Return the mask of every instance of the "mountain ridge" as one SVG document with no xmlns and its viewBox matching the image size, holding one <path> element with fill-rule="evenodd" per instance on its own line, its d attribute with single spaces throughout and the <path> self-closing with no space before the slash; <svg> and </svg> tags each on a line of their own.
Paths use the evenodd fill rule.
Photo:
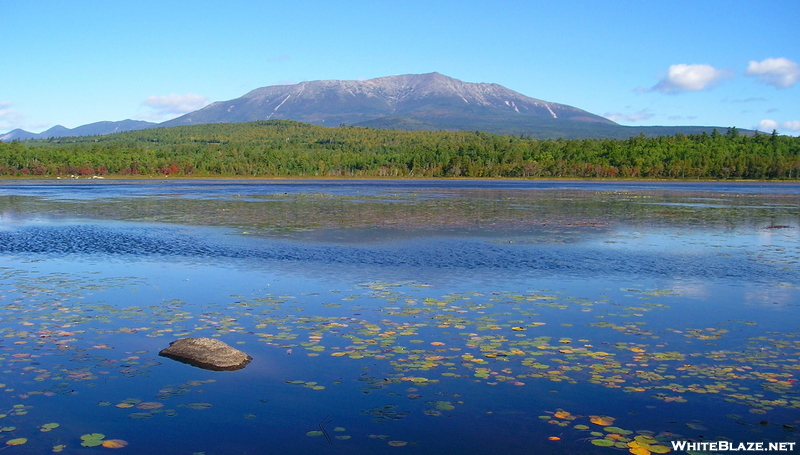
<svg viewBox="0 0 800 455">
<path fill-rule="evenodd" d="M 20 129 L 15 129 L 4 134 L 0 135 L 0 141 L 24 140 L 35 139 L 46 139 L 58 137 L 86 136 L 111 134 L 119 132 L 132 131 L 157 127 L 160 125 L 158 123 L 136 120 L 127 119 L 119 121 L 101 121 L 79 126 L 71 129 L 60 125 L 56 125 L 40 133 L 33 133 Z"/>
<path fill-rule="evenodd" d="M 434 72 L 422 74 L 409 74 L 362 80 L 320 80 L 256 88 L 238 98 L 215 102 L 203 108 L 160 123 L 132 120 L 96 122 L 71 129 L 58 125 L 38 134 L 16 129 L 0 136 L 1 141 L 109 134 L 149 128 L 215 123 L 236 123 L 276 119 L 291 120 L 326 126 L 350 125 L 383 129 L 445 131 L 482 131 L 491 133 L 521 135 L 544 139 L 605 138 L 622 139 L 641 134 L 652 136 L 680 133 L 688 134 L 709 133 L 722 127 L 680 126 L 623 126 L 603 117 L 572 106 L 536 99 L 494 83 L 470 83 Z M 739 129 L 745 135 L 753 132 Z"/>
<path fill-rule="evenodd" d="M 449 126 L 443 119 L 468 113 L 478 119 L 486 116 L 511 115 L 568 119 L 614 125 L 612 121 L 571 106 L 548 102 L 526 96 L 497 84 L 464 82 L 435 72 L 423 74 L 410 74 L 355 81 L 328 80 L 310 81 L 289 85 L 274 85 L 255 89 L 238 98 L 213 103 L 201 109 L 162 123 L 161 127 L 204 123 L 237 122 L 278 119 L 293 120 L 328 126 L 336 126 L 341 123 L 354 124 L 388 116 L 407 117 L 439 125 L 444 130 Z"/>
</svg>

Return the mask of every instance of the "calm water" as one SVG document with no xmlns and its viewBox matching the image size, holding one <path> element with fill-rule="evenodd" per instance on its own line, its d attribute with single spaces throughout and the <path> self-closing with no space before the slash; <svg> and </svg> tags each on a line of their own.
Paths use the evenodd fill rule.
<svg viewBox="0 0 800 455">
<path fill-rule="evenodd" d="M 649 444 L 656 452 L 672 441 L 797 441 L 800 437 L 800 397 L 797 378 L 800 367 L 800 184 L 603 182 L 270 180 L 156 181 L 0 181 L 0 443 L 11 453 L 106 453 L 117 439 L 127 443 L 120 453 L 152 454 L 383 453 L 436 454 L 600 454 L 627 453 L 628 443 Z M 157 356 L 174 339 L 187 336 L 216 337 L 254 357 L 251 365 L 234 372 L 207 371 Z"/>
</svg>

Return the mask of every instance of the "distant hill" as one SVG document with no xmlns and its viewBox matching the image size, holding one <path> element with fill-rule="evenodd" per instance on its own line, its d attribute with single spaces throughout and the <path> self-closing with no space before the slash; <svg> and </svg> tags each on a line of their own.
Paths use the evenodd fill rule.
<svg viewBox="0 0 800 455">
<path fill-rule="evenodd" d="M 0 141 L 26 140 L 31 139 L 40 139 L 39 134 L 33 133 L 20 129 L 15 129 L 0 135 Z"/>
<path fill-rule="evenodd" d="M 219 123 L 237 123 L 267 120 L 291 120 L 332 127 L 342 124 L 375 128 L 415 131 L 482 131 L 491 133 L 517 135 L 546 139 L 612 138 L 622 139 L 643 134 L 648 137 L 681 133 L 686 134 L 711 133 L 715 128 L 723 132 L 728 128 L 687 126 L 669 127 L 639 127 L 623 126 L 603 117 L 571 106 L 535 99 L 496 84 L 464 82 L 435 72 L 426 74 L 413 74 L 354 81 L 334 80 L 310 81 L 297 84 L 268 86 L 256 89 L 236 99 L 216 102 L 201 109 L 159 124 L 140 121 L 100 122 L 69 129 L 57 126 L 39 134 L 16 130 L 0 136 L 1 141 L 104 134 L 150 128 Z M 738 130 L 745 135 L 753 131 Z"/>
<path fill-rule="evenodd" d="M 60 137 L 87 136 L 111 134 L 121 132 L 138 130 L 150 128 L 158 126 L 158 124 L 151 122 L 132 120 L 127 120 L 118 121 L 103 121 L 80 126 L 72 129 L 57 125 L 41 133 L 31 133 L 21 129 L 16 129 L 0 136 L 0 141 L 5 141 L 35 139 L 44 139 Z"/>
</svg>

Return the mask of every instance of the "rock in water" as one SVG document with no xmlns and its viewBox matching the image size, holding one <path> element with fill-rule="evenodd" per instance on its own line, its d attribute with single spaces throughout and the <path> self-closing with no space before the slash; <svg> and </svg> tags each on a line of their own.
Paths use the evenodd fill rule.
<svg viewBox="0 0 800 455">
<path fill-rule="evenodd" d="M 160 351 L 159 355 L 205 369 L 218 371 L 227 370 L 237 370 L 245 367 L 252 359 L 249 355 L 218 340 L 210 338 L 196 338 L 188 337 L 171 342 L 170 346 Z"/>
</svg>

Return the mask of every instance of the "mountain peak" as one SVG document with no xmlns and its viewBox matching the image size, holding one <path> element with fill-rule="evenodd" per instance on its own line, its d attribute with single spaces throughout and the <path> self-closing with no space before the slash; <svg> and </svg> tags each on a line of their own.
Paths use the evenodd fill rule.
<svg viewBox="0 0 800 455">
<path fill-rule="evenodd" d="M 156 127 L 216 123 L 232 123 L 276 119 L 293 120 L 327 126 L 344 124 L 388 129 L 475 130 L 506 134 L 533 134 L 558 137 L 564 134 L 583 135 L 602 127 L 619 125 L 605 118 L 574 107 L 532 98 L 497 84 L 466 82 L 435 72 L 420 74 L 406 74 L 363 80 L 321 80 L 257 88 L 236 99 L 215 102 L 201 109 L 159 124 L 140 121 L 98 122 L 70 129 L 59 125 L 39 134 L 16 130 L 0 136 L 0 141 L 19 139 L 43 139 L 55 137 L 106 134 Z"/>
<path fill-rule="evenodd" d="M 54 126 L 40 133 L 31 133 L 20 129 L 16 129 L 0 136 L 0 141 L 5 141 L 35 139 L 44 139 L 61 137 L 85 136 L 111 134 L 119 132 L 152 128 L 158 124 L 150 122 L 126 119 L 121 121 L 102 121 L 76 127 L 72 129 L 59 125 Z"/>
<path fill-rule="evenodd" d="M 291 85 L 277 85 L 258 88 L 237 99 L 215 103 L 162 124 L 166 126 L 227 122 L 241 122 L 274 119 L 287 119 L 323 125 L 335 126 L 342 123 L 351 124 L 374 121 L 387 116 L 402 117 L 434 125 L 439 124 L 442 129 L 463 129 L 452 124 L 455 118 L 464 124 L 480 126 L 482 119 L 512 118 L 516 121 L 567 120 L 613 124 L 610 120 L 573 107 L 531 98 L 497 84 L 471 83 L 452 78 L 437 72 L 421 74 L 411 74 L 382 77 L 365 80 L 329 80 L 307 81 Z"/>
</svg>

